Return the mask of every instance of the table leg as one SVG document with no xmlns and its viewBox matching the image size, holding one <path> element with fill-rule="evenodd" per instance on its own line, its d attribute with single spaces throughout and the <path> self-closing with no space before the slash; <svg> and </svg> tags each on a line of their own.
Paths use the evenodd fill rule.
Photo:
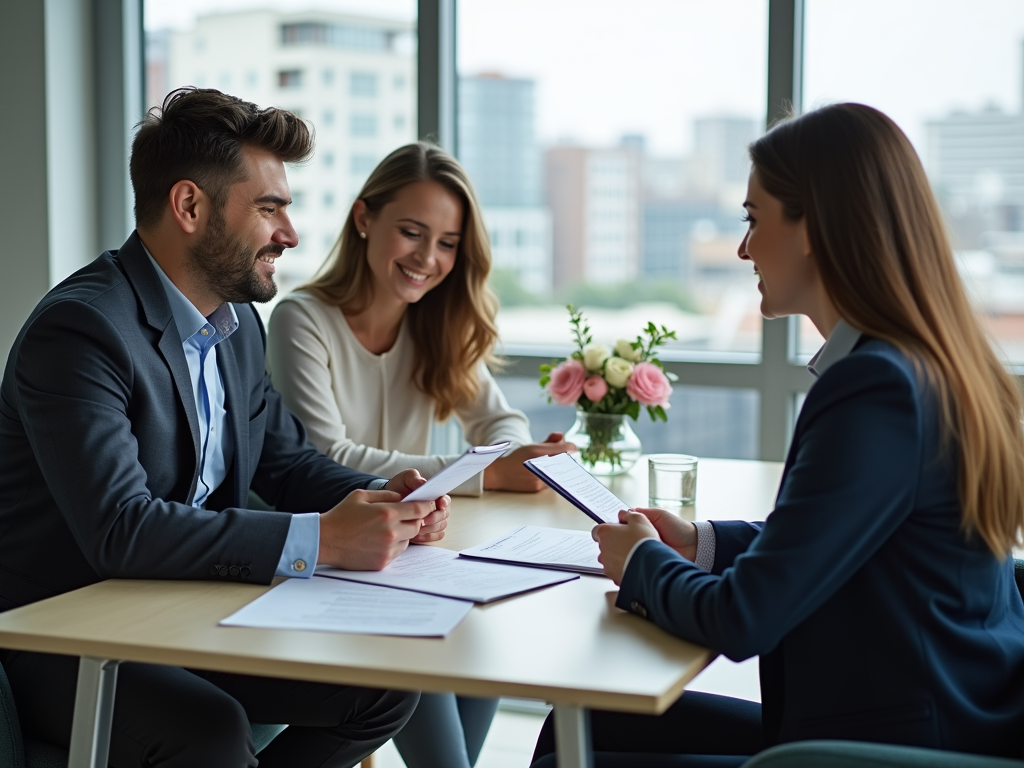
<svg viewBox="0 0 1024 768">
<path fill-rule="evenodd" d="M 593 753 L 590 735 L 590 723 L 589 712 L 585 707 L 554 704 L 554 716 L 556 751 L 558 768 L 593 768 Z"/>
<path fill-rule="evenodd" d="M 107 768 L 116 681 L 119 661 L 81 657 L 70 743 L 68 768 Z"/>
</svg>

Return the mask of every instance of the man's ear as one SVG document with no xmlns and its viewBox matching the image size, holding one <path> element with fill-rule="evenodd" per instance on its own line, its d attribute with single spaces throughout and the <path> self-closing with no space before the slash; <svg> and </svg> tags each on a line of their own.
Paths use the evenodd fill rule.
<svg viewBox="0 0 1024 768">
<path fill-rule="evenodd" d="M 182 231 L 188 234 L 195 234 L 199 228 L 202 221 L 208 214 L 210 201 L 204 191 L 194 182 L 187 180 L 182 180 L 173 185 L 170 191 L 169 196 L 172 217 Z"/>
</svg>

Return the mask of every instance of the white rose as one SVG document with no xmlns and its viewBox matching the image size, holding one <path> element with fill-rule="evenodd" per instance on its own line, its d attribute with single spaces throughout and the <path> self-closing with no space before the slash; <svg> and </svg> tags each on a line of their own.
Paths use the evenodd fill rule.
<svg viewBox="0 0 1024 768">
<path fill-rule="evenodd" d="M 633 371 L 634 367 L 633 363 L 620 357 L 614 356 L 609 359 L 606 364 L 604 376 L 608 383 L 612 386 L 620 388 L 624 387 L 628 381 Z"/>
<path fill-rule="evenodd" d="M 583 352 L 584 356 L 584 365 L 590 371 L 599 371 L 606 359 L 608 359 L 610 354 L 608 349 L 605 345 L 597 344 L 593 344 L 585 347 Z"/>
<path fill-rule="evenodd" d="M 615 343 L 614 351 L 616 355 L 624 359 L 635 363 L 640 361 L 641 357 L 641 350 L 633 348 L 630 341 L 625 339 L 620 339 Z"/>
</svg>

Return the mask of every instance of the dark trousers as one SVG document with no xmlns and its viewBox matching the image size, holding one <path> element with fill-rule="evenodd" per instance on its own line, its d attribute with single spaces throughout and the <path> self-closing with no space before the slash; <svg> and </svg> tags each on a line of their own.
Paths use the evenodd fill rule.
<svg viewBox="0 0 1024 768">
<path fill-rule="evenodd" d="M 419 694 L 193 670 L 165 666 L 123 662 L 118 671 L 109 762 L 114 768 L 244 768 L 258 765 L 262 768 L 345 767 L 355 765 L 398 732 L 414 711 Z M 31 738 L 67 747 L 70 738 L 79 662 L 77 657 L 4 651 L 0 658 L 10 681 L 23 731 Z M 256 759 L 254 755 L 249 722 L 290 725 Z"/>
<path fill-rule="evenodd" d="M 760 703 L 697 692 L 685 692 L 675 704 L 660 716 L 653 716 L 597 711 L 591 711 L 591 737 L 595 755 L 595 768 L 731 768 L 742 765 L 748 758 L 764 748 Z M 553 716 L 549 716 L 542 729 L 534 756 L 534 768 L 555 768 L 555 746 Z"/>
</svg>

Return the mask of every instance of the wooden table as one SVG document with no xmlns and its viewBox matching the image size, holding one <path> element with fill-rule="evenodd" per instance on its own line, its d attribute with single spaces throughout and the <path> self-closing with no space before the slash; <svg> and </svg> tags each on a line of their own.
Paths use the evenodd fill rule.
<svg viewBox="0 0 1024 768">
<path fill-rule="evenodd" d="M 585 576 L 578 580 L 476 608 L 444 639 L 404 638 L 217 626 L 219 621 L 268 590 L 263 586 L 201 582 L 111 580 L 0 614 L 0 647 L 81 656 L 69 768 L 106 767 L 117 665 L 126 660 L 304 680 L 410 690 L 447 691 L 473 696 L 509 696 L 544 700 L 554 704 L 559 766 L 591 766 L 587 707 L 659 715 L 678 698 L 686 684 L 714 658 L 712 651 L 672 637 L 650 623 L 613 607 L 616 586 L 605 578 Z M 484 541 L 525 523 L 588 530 L 591 520 L 549 490 L 536 494 L 489 493 L 479 499 L 455 498 L 446 546 L 457 550 Z M 697 518 L 762 519 L 771 508 L 781 472 L 779 463 L 702 459 L 698 471 Z M 628 475 L 609 482 L 614 491 L 630 504 L 646 505 L 646 461 Z"/>
</svg>

